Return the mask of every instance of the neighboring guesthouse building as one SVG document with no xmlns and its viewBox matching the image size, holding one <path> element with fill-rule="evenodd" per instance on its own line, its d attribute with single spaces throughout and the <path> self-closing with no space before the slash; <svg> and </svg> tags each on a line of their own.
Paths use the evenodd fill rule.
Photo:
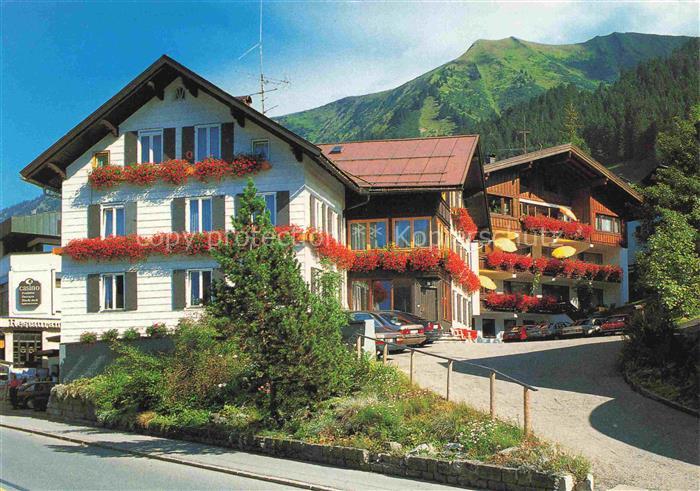
<svg viewBox="0 0 700 491">
<path fill-rule="evenodd" d="M 21 175 L 29 182 L 62 192 L 62 343 L 77 342 L 83 332 L 101 333 L 109 329 L 145 328 L 160 321 L 172 328 L 183 316 L 197 315 L 209 297 L 209 286 L 217 274 L 217 263 L 204 251 L 211 234 L 231 228 L 230 218 L 236 211 L 236 198 L 244 189 L 247 175 L 253 176 L 257 188 L 264 197 L 274 223 L 281 227 L 292 224 L 324 231 L 336 240 L 344 243 L 344 208 L 347 191 L 362 192 L 353 180 L 331 163 L 318 148 L 251 108 L 244 98 L 235 98 L 165 55 L 24 168 Z M 296 247 L 304 278 L 310 282 L 313 268 L 320 268 L 318 255 L 310 244 L 301 241 Z M 187 240 L 198 232 L 202 242 Z"/>
<path fill-rule="evenodd" d="M 641 201 L 641 196 L 624 181 L 577 147 L 567 144 L 484 164 L 490 216 L 495 241 L 484 248 L 481 260 L 481 274 L 492 279 L 496 286 L 494 291 L 482 291 L 482 310 L 474 323 L 484 338 L 498 338 L 503 331 L 513 326 L 543 321 L 570 320 L 569 314 L 577 316 L 589 313 L 602 306 L 619 306 L 629 301 L 628 257 L 626 223 L 633 218 L 633 206 Z M 508 253 L 498 248 L 500 238 L 514 242 L 517 250 Z M 566 256 L 559 259 L 554 257 L 562 253 Z"/>
<path fill-rule="evenodd" d="M 477 135 L 336 143 L 319 145 L 325 155 L 352 178 L 366 194 L 346 193 L 345 215 L 347 226 L 347 243 L 353 251 L 362 252 L 348 276 L 348 299 L 351 310 L 400 310 L 410 312 L 449 327 L 470 327 L 472 316 L 479 314 L 477 232 L 488 230 L 488 216 L 484 191 L 483 172 Z M 436 268 L 429 266 L 440 255 L 440 266 Z"/>
<path fill-rule="evenodd" d="M 11 363 L 14 369 L 47 369 L 46 376 L 50 366 L 57 363 L 58 357 L 61 305 L 61 257 L 51 253 L 52 248 L 60 244 L 60 212 L 48 212 L 32 215 L 11 217 L 0 223 L 0 359 Z"/>
</svg>

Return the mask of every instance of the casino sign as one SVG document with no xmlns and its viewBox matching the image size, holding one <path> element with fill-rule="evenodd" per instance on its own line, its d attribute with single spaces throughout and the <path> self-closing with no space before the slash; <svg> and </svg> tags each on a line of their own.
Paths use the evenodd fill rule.
<svg viewBox="0 0 700 491">
<path fill-rule="evenodd" d="M 19 298 L 19 306 L 24 307 L 35 307 L 41 305 L 41 283 L 31 278 L 26 278 L 18 284 Z"/>
</svg>

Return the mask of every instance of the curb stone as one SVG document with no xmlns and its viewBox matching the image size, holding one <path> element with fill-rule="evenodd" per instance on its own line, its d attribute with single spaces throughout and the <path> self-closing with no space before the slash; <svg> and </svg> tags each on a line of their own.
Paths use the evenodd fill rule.
<svg viewBox="0 0 700 491">
<path fill-rule="evenodd" d="M 661 403 L 682 412 L 700 418 L 700 411 L 688 407 L 659 395 L 650 390 L 645 388 L 633 380 L 629 375 L 627 371 L 623 368 L 621 371 L 625 382 L 636 392 L 643 396 Z"/>
</svg>

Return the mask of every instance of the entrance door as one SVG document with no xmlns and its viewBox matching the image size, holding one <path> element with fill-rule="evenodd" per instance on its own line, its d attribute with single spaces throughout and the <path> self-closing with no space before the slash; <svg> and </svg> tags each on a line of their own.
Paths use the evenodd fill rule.
<svg viewBox="0 0 700 491">
<path fill-rule="evenodd" d="M 420 300 L 419 315 L 424 318 L 431 321 L 438 321 L 437 288 L 420 287 Z"/>
</svg>

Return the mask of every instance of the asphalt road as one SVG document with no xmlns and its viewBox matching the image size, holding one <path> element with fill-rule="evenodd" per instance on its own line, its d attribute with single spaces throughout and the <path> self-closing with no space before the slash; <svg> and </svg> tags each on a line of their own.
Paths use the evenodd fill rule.
<svg viewBox="0 0 700 491">
<path fill-rule="evenodd" d="M 237 490 L 261 490 L 294 489 L 276 484 L 165 462 L 140 457 L 111 450 L 80 445 L 55 439 L 0 427 L 0 489 L 21 491 L 28 490 L 118 489 L 123 490 L 212 490 L 216 489 Z"/>
<path fill-rule="evenodd" d="M 541 389 L 531 394 L 533 428 L 536 433 L 570 450 L 587 456 L 592 462 L 596 479 L 603 490 L 622 485 L 638 488 L 667 489 L 700 489 L 700 451 L 698 419 L 637 394 L 627 385 L 616 368 L 621 343 L 620 336 L 611 337 L 501 344 L 469 344 L 457 342 L 441 342 L 427 348 L 431 352 L 460 359 L 469 359 L 503 372 Z M 451 383 L 451 396 L 487 411 L 489 406 L 489 374 L 456 363 Z M 522 423 L 523 413 L 523 391 L 518 385 L 498 380 L 496 388 L 496 407 L 498 416 Z M 445 394 L 446 365 L 443 361 L 432 357 L 415 355 L 416 383 Z M 409 365 L 409 354 L 392 355 L 392 362 L 407 370 Z"/>
</svg>

